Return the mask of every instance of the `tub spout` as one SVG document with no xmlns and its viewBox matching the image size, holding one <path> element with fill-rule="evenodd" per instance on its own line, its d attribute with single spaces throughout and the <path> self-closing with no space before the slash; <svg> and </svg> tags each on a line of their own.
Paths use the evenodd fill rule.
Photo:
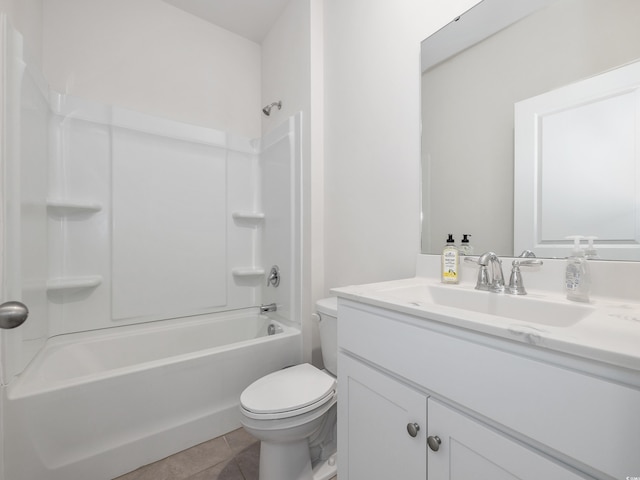
<svg viewBox="0 0 640 480">
<path fill-rule="evenodd" d="M 277 311 L 277 307 L 276 303 L 273 303 L 269 304 L 264 304 L 260 306 L 260 313 L 274 312 Z"/>
</svg>

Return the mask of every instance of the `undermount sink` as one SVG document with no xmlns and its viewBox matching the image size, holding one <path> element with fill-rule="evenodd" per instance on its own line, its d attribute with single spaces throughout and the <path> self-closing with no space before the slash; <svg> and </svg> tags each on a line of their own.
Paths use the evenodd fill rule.
<svg viewBox="0 0 640 480">
<path fill-rule="evenodd" d="M 480 291 L 468 287 L 437 285 L 411 285 L 376 292 L 381 296 L 403 301 L 416 306 L 432 304 L 461 309 L 473 312 L 507 318 L 513 320 L 557 327 L 570 327 L 595 311 L 593 306 L 549 300 L 532 296 L 521 296 Z"/>
</svg>

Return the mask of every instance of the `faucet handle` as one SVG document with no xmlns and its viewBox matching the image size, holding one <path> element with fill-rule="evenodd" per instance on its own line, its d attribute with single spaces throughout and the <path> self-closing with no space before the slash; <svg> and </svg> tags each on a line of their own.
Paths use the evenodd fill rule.
<svg viewBox="0 0 640 480">
<path fill-rule="evenodd" d="M 271 285 L 275 286 L 273 287 L 278 287 L 280 283 L 281 278 L 278 265 L 274 265 L 271 269 L 268 277 L 267 278 L 267 287 Z"/>
<path fill-rule="evenodd" d="M 518 258 L 513 260 L 512 265 L 514 267 L 519 266 L 533 266 L 542 265 L 543 261 L 539 259 L 533 258 Z"/>
<path fill-rule="evenodd" d="M 523 284 L 522 273 L 521 275 L 520 266 L 530 266 L 541 265 L 543 264 L 542 260 L 529 258 L 513 259 L 512 266 L 512 270 L 509 283 L 507 290 L 508 293 L 516 295 L 526 295 L 527 293 Z"/>
</svg>

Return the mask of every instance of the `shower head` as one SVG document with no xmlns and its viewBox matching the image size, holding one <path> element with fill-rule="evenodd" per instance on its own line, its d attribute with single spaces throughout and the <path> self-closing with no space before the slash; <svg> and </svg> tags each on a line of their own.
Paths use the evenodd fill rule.
<svg viewBox="0 0 640 480">
<path fill-rule="evenodd" d="M 280 110 L 282 106 L 282 101 L 276 101 L 278 102 L 274 102 L 267 106 L 266 106 L 262 109 L 263 113 L 267 116 L 269 116 L 271 112 L 271 110 L 274 106 L 278 108 L 278 110 Z"/>
</svg>

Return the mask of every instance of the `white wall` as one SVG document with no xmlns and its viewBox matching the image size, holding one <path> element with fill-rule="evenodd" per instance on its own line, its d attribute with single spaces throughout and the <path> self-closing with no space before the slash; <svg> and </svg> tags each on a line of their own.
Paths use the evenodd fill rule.
<svg viewBox="0 0 640 480">
<path fill-rule="evenodd" d="M 44 74 L 54 90 L 106 104 L 114 104 L 137 111 L 220 130 L 251 138 L 260 137 L 260 46 L 159 0 L 47 0 L 44 4 Z"/>
<path fill-rule="evenodd" d="M 385 0 L 326 0 L 324 16 L 325 28 L 325 193 L 325 285 L 327 290 L 332 287 L 412 276 L 415 272 L 416 255 L 419 250 L 420 173 L 420 79 L 419 56 L 421 40 L 475 4 L 477 0 L 399 0 L 392 2 Z"/>
<path fill-rule="evenodd" d="M 42 28 L 43 6 L 43 0 L 0 0 L 0 11 L 7 13 L 15 29 L 23 35 L 26 49 L 38 66 L 42 63 Z"/>
<path fill-rule="evenodd" d="M 302 281 L 300 293 L 300 314 L 302 324 L 305 360 L 319 364 L 320 358 L 317 328 L 312 319 L 315 301 L 325 294 L 323 272 L 324 268 L 323 229 L 324 189 L 322 143 L 323 76 L 322 67 L 323 57 L 322 0 L 291 0 L 288 4 L 262 44 L 262 98 L 263 106 L 278 100 L 282 100 L 282 110 L 273 109 L 269 117 L 262 116 L 263 135 L 271 131 L 286 118 L 298 112 L 302 112 L 302 134 L 301 138 L 302 162 L 298 171 L 301 184 L 301 232 L 302 262 L 300 274 Z"/>
<path fill-rule="evenodd" d="M 261 115 L 263 135 L 280 124 L 285 119 L 299 111 L 309 111 L 309 90 L 310 76 L 309 72 L 310 58 L 309 52 L 310 44 L 309 32 L 310 18 L 310 0 L 291 0 L 287 5 L 278 19 L 262 42 L 262 82 L 261 86 L 262 106 L 281 100 L 282 104 L 282 110 L 273 109 L 270 116 Z"/>
</svg>

